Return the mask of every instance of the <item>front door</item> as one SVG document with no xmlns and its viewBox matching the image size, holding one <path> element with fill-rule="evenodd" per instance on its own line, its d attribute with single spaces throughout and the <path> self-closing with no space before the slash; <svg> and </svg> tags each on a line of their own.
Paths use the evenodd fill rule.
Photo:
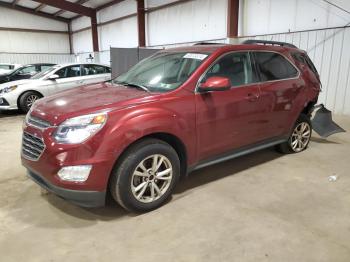
<svg viewBox="0 0 350 262">
<path fill-rule="evenodd" d="M 210 77 L 215 76 L 226 77 L 230 79 L 232 86 L 230 90 L 224 91 L 218 91 L 203 93 L 196 93 L 196 114 L 198 155 L 198 159 L 201 160 L 221 154 L 259 141 L 261 138 L 259 131 L 265 123 L 261 122 L 257 117 L 260 111 L 259 88 L 259 84 L 248 52 L 233 52 L 225 55 L 212 65 L 199 82 L 203 82 Z"/>
<path fill-rule="evenodd" d="M 80 65 L 71 65 L 73 66 L 69 66 L 62 68 L 55 73 L 59 76 L 59 78 L 53 81 L 51 91 L 52 94 L 59 92 L 65 91 L 72 88 L 80 86 L 84 84 L 83 80 L 81 76 L 81 72 Z"/>
</svg>

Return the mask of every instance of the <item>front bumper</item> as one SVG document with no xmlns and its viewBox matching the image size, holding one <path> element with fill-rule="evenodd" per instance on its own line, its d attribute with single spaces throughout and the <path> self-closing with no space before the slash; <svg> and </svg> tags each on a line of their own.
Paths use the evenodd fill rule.
<svg viewBox="0 0 350 262">
<path fill-rule="evenodd" d="M 30 159 L 22 153 L 21 160 L 24 167 L 29 171 L 29 175 L 36 183 L 61 197 L 79 205 L 93 207 L 104 205 L 110 175 L 117 156 L 113 153 L 102 153 L 102 134 L 98 134 L 82 144 L 68 145 L 57 144 L 52 137 L 54 131 L 54 127 L 41 130 L 29 125 L 24 125 L 24 132 L 38 138 L 41 138 L 45 146 L 40 156 L 36 159 Z M 66 181 L 61 179 L 57 174 L 62 167 L 71 166 L 76 166 L 79 165 L 91 165 L 92 167 L 88 179 L 83 182 Z"/>
<path fill-rule="evenodd" d="M 4 95 L 0 95 L 0 110 L 18 110 L 17 103 L 11 96 L 10 98 L 6 96 L 6 98 Z"/>
<path fill-rule="evenodd" d="M 80 206 L 87 207 L 100 207 L 105 205 L 105 201 L 106 193 L 105 191 L 100 192 L 98 191 L 92 191 L 72 190 L 59 187 L 52 184 L 42 177 L 36 174 L 28 169 L 27 176 L 39 185 L 50 192 L 51 192 L 62 198 L 75 204 Z"/>
</svg>

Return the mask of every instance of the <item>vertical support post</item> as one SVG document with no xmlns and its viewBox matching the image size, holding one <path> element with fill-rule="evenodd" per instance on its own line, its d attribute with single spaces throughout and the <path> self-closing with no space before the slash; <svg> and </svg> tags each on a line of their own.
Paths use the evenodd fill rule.
<svg viewBox="0 0 350 262">
<path fill-rule="evenodd" d="M 227 25 L 227 37 L 229 38 L 233 38 L 238 36 L 238 32 L 239 14 L 239 0 L 228 0 L 228 6 Z"/>
<path fill-rule="evenodd" d="M 73 54 L 73 46 L 72 33 L 71 22 L 72 21 L 68 22 L 68 34 L 69 40 L 70 54 Z"/>
<path fill-rule="evenodd" d="M 91 22 L 92 36 L 93 48 L 93 52 L 99 52 L 98 34 L 97 24 L 96 11 L 91 17 Z"/>
<path fill-rule="evenodd" d="M 145 24 L 145 5 L 144 0 L 137 0 L 137 13 L 138 31 L 138 41 L 139 47 L 145 47 L 146 43 Z"/>
</svg>

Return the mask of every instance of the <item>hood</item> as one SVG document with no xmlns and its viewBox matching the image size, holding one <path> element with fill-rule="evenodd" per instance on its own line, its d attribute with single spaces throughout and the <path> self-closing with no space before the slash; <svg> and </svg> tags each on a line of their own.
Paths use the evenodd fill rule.
<svg viewBox="0 0 350 262">
<path fill-rule="evenodd" d="M 88 114 L 103 110 L 116 110 L 138 104 L 154 101 L 156 100 L 157 93 L 151 94 L 139 89 L 116 85 L 109 83 L 100 83 L 98 84 L 90 85 L 72 89 L 38 100 L 33 107 L 31 114 L 49 121 L 53 124 L 56 125 L 68 118 L 81 115 Z"/>
<path fill-rule="evenodd" d="M 0 85 L 0 91 L 3 88 L 9 87 L 17 85 L 17 86 L 21 85 L 34 83 L 38 81 L 39 80 L 31 79 L 21 79 L 23 80 L 18 80 L 5 83 L 1 84 Z"/>
</svg>

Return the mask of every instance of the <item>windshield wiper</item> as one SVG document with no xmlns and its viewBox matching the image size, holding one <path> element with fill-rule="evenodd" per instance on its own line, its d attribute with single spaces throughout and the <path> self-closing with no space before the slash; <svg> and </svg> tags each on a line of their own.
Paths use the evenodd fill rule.
<svg viewBox="0 0 350 262">
<path fill-rule="evenodd" d="M 120 84 L 126 86 L 138 88 L 143 90 L 147 92 L 150 92 L 150 90 L 145 86 L 138 84 L 134 83 L 122 82 L 115 82 L 113 83 Z"/>
</svg>

